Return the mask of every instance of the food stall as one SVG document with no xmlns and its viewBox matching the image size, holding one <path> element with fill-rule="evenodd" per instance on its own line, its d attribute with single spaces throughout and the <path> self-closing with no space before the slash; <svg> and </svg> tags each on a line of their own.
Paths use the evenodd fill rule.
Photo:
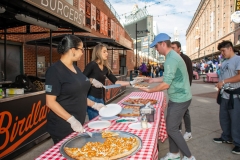
<svg viewBox="0 0 240 160">
<path fill-rule="evenodd" d="M 90 27 L 82 23 L 90 22 L 76 6 L 77 1 L 74 1 L 74 5 L 64 0 L 51 1 L 31 0 L 20 0 L 16 1 L 2 0 L 0 2 L 0 62 L 0 88 L 4 90 L 6 96 L 0 96 L 0 120 L 0 128 L 2 132 L 0 132 L 0 159 L 12 159 L 50 136 L 46 132 L 45 127 L 46 119 L 46 115 L 49 111 L 45 104 L 45 91 L 27 92 L 20 94 L 10 95 L 6 94 L 6 90 L 15 80 L 15 76 L 27 73 L 33 76 L 38 76 L 44 82 L 44 74 L 47 68 L 60 57 L 56 52 L 56 48 L 57 44 L 65 34 L 76 34 L 83 40 L 85 49 L 85 58 L 89 53 L 86 51 L 91 50 L 91 46 L 96 45 L 98 41 L 105 43 L 111 46 L 110 51 L 119 50 L 131 50 L 131 48 L 122 46 L 113 39 L 109 38 L 104 38 L 98 37 L 101 33 L 97 33 L 98 36 L 84 34 L 92 31 Z M 118 95 L 124 91 L 125 87 L 122 87 L 121 90 L 106 91 L 114 96 Z M 87 57 L 84 63 L 81 62 L 76 65 L 88 64 Z M 114 22 L 111 18 L 104 16 L 107 21 Z M 122 35 L 122 40 L 131 45 Z M 39 56 L 39 52 L 44 53 L 44 57 Z M 123 79 L 127 77 L 121 75 L 118 79 Z M 53 6 L 57 3 L 59 8 Z M 99 22 L 96 28 L 100 27 Z M 110 96 L 109 100 L 113 98 Z M 122 29 L 120 26 L 118 29 Z"/>
<path fill-rule="evenodd" d="M 38 35 L 50 37 L 49 45 L 50 47 L 49 52 L 50 66 L 52 62 L 52 44 L 51 40 L 52 34 L 66 33 L 67 32 L 74 33 L 74 31 L 81 32 L 89 32 L 90 30 L 82 25 L 83 18 L 80 11 L 63 0 L 59 0 L 59 3 L 70 9 L 80 18 L 76 19 L 72 19 L 61 14 L 57 14 L 56 10 L 52 10 L 49 5 L 42 5 L 41 1 L 35 0 L 21 0 L 17 1 L 1 0 L 0 3 L 1 10 L 0 11 L 0 28 L 1 32 L 0 51 L 1 68 L 0 66 L 1 77 L 0 88 L 5 92 L 0 95 L 0 155 L 0 159 L 7 160 L 12 159 L 18 155 L 31 148 L 45 139 L 49 137 L 49 135 L 46 131 L 45 127 L 46 121 L 46 116 L 50 109 L 45 104 L 45 91 L 41 91 L 27 92 L 19 94 L 14 93 L 8 94 L 7 91 L 9 87 L 14 81 L 16 76 L 24 74 L 24 63 L 32 63 L 28 61 L 23 61 L 27 58 L 23 56 L 25 39 L 28 38 L 34 38 Z M 39 26 L 43 27 L 38 30 L 34 29 Z M 59 31 L 58 28 L 64 29 Z M 67 14 L 69 10 L 64 13 Z M 37 66 L 37 60 L 35 65 Z M 43 67 L 40 64 L 39 67 Z"/>
<path fill-rule="evenodd" d="M 127 107 L 122 104 L 129 99 L 135 97 L 140 97 L 143 99 L 149 99 L 158 100 L 154 107 L 155 111 L 154 116 L 155 117 L 153 121 L 148 123 L 148 127 L 144 129 L 135 127 L 132 127 L 140 123 L 138 118 L 136 122 L 120 122 L 119 119 L 111 119 L 107 121 L 102 121 L 102 123 L 107 123 L 108 126 L 100 125 L 101 121 L 98 121 L 99 117 L 97 117 L 88 123 L 84 125 L 85 130 L 92 133 L 93 142 L 99 141 L 100 134 L 102 130 L 106 130 L 110 131 L 114 133 L 118 133 L 118 137 L 128 137 L 128 136 L 137 138 L 140 142 L 138 146 L 135 150 L 120 158 L 117 159 L 126 159 L 135 160 L 139 159 L 158 160 L 158 140 L 164 141 L 167 138 L 166 125 L 164 117 L 164 111 L 166 107 L 166 99 L 163 92 L 148 93 L 144 92 L 133 92 L 117 103 L 124 108 Z M 36 160 L 47 159 L 52 159 L 50 160 L 59 159 L 65 160 L 70 158 L 64 150 L 64 147 L 70 147 L 74 146 L 78 148 L 84 144 L 92 137 L 87 133 L 85 133 L 78 135 L 77 131 L 72 133 L 64 139 L 37 157 Z M 94 127 L 93 123 L 99 123 L 98 128 Z M 74 140 L 80 139 L 83 138 L 81 142 L 77 143 Z"/>
<path fill-rule="evenodd" d="M 113 55 L 115 50 L 129 50 L 130 48 L 123 46 L 116 42 L 115 40 L 107 38 L 97 37 L 91 34 L 92 33 L 77 34 L 76 32 L 75 36 L 77 36 L 81 39 L 83 40 L 85 51 L 85 57 L 89 57 L 90 58 L 85 58 L 84 62 L 84 66 L 86 66 L 91 60 L 91 56 L 92 48 L 98 44 L 99 43 L 103 43 L 107 45 L 108 45 L 108 50 L 110 54 L 113 54 L 110 56 L 114 57 Z M 105 102 L 107 103 L 112 100 L 116 98 L 120 95 L 124 93 L 126 89 L 126 87 L 121 87 L 117 88 L 114 88 L 106 90 L 105 91 Z M 49 40 L 49 38 L 41 38 L 43 39 L 38 39 L 30 41 L 29 40 L 26 44 L 30 45 L 43 46 L 48 46 Z M 55 48 L 56 48 L 58 43 L 65 35 L 60 35 L 52 37 L 52 43 L 53 43 L 52 47 Z M 117 79 L 121 81 L 125 81 L 127 77 L 127 73 L 125 74 L 119 75 L 116 75 Z M 106 78 L 105 85 L 109 85 L 112 83 L 107 79 Z M 111 62 L 110 61 L 111 66 L 113 65 L 113 57 Z"/>
</svg>

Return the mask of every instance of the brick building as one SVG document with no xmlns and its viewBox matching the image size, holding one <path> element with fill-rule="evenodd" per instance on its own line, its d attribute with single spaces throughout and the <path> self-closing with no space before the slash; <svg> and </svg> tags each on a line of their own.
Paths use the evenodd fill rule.
<svg viewBox="0 0 240 160">
<path fill-rule="evenodd" d="M 235 0 L 201 0 L 201 1 L 187 30 L 186 35 L 186 43 L 187 47 L 186 50 L 186 54 L 193 60 L 197 60 L 209 57 L 210 58 L 216 55 L 218 55 L 221 53 L 217 49 L 217 44 L 224 40 L 228 40 L 232 41 L 236 50 L 239 50 L 240 42 L 240 25 L 233 22 L 231 22 L 231 16 L 235 11 Z"/>
<path fill-rule="evenodd" d="M 112 12 L 106 3 L 102 0 L 56 0 L 55 2 L 61 1 L 65 1 L 72 5 L 77 9 L 81 10 L 80 4 L 84 4 L 84 10 L 86 18 L 83 18 L 86 20 L 84 28 L 89 28 L 90 33 L 74 31 L 74 34 L 89 37 L 94 37 L 103 38 L 107 40 L 109 39 L 119 46 L 119 47 L 109 45 L 109 61 L 112 68 L 114 74 L 119 74 L 121 68 L 120 63 L 121 57 L 125 57 L 126 61 L 127 70 L 129 71 L 134 68 L 135 61 L 134 54 L 132 48 L 132 40 L 125 30 L 116 17 Z M 52 50 L 52 58 L 50 55 L 50 46 L 34 45 L 29 45 L 28 42 L 33 41 L 44 38 L 49 38 L 50 34 L 49 35 L 50 30 L 39 26 L 32 25 L 31 24 L 29 28 L 27 25 L 21 25 L 23 26 L 7 28 L 6 31 L 7 48 L 7 52 L 16 46 L 18 47 L 13 52 L 19 52 L 20 61 L 18 65 L 20 68 L 20 72 L 30 75 L 36 75 L 37 71 L 37 57 L 44 57 L 45 63 L 46 68 L 52 63 L 56 62 L 60 57 L 56 50 L 56 43 Z M 96 7 L 96 9 L 105 15 L 106 24 L 105 27 L 109 27 L 109 21 L 115 25 L 115 30 L 108 28 L 111 32 L 101 33 L 101 30 L 97 30 L 97 27 L 93 28 L 91 27 L 91 17 L 92 19 L 91 11 L 91 7 Z M 77 62 L 78 67 L 83 71 L 86 64 L 91 61 L 92 46 L 86 49 L 86 53 L 82 56 L 81 60 Z M 52 32 L 52 37 L 53 37 L 65 34 L 72 34 L 72 32 L 67 29 L 63 29 L 60 27 L 56 32 Z M 1 26 L 0 33 L 0 55 L 3 55 L 4 28 L 5 27 Z M 2 2 L 2 6 L 8 2 Z M 112 36 L 113 32 L 116 32 L 114 37 Z M 3 66 L 0 67 L 0 71 L 3 70 Z M 34 0 L 25 0 L 28 1 L 36 1 Z M 95 18 L 97 22 L 97 14 Z M 87 16 L 90 20 L 90 21 L 87 20 Z M 13 81 L 13 76 L 12 79 L 8 79 Z M 31 32 L 27 32 L 28 29 Z M 61 33 L 60 31 L 66 31 Z M 53 3 L 55 1 L 50 1 Z M 46 0 L 46 4 L 48 1 Z M 125 49 L 118 49 L 123 48 Z M 68 25 L 71 26 L 71 24 Z"/>
</svg>

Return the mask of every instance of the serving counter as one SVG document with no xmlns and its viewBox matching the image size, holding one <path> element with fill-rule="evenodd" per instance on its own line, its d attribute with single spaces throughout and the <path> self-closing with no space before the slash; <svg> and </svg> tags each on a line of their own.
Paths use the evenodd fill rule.
<svg viewBox="0 0 240 160">
<path fill-rule="evenodd" d="M 134 134 L 142 139 L 142 148 L 135 154 L 127 158 L 129 160 L 157 160 L 158 158 L 158 140 L 165 141 L 167 137 L 166 126 L 166 124 L 164 116 L 164 111 L 166 107 L 166 99 L 163 92 L 148 93 L 144 92 L 132 92 L 132 93 L 125 97 L 120 101 L 117 103 L 122 106 L 123 106 L 122 102 L 123 102 L 132 96 L 139 96 L 143 98 L 157 99 L 160 102 L 154 105 L 155 111 L 156 110 L 155 114 L 155 118 L 154 122 L 151 122 L 152 126 L 151 128 L 143 130 L 134 130 L 128 127 L 129 123 L 116 123 L 116 120 L 111 120 L 111 126 L 106 129 L 109 130 L 122 131 Z M 80 133 L 74 132 L 68 136 L 58 143 L 37 157 L 36 160 L 66 160 L 66 158 L 61 155 L 60 150 L 62 144 L 69 139 L 77 136 Z M 87 122 L 84 126 L 85 130 L 91 132 L 98 132 L 101 130 L 96 129 L 96 130 L 89 128 Z M 91 122 L 98 120 L 99 117 L 96 117 L 96 118 L 90 121 Z"/>
<path fill-rule="evenodd" d="M 49 111 L 49 109 L 46 105 L 45 95 L 45 91 L 38 91 L 40 92 L 35 92 L 18 95 L 6 95 L 6 97 L 0 97 L 0 159 L 7 160 L 12 159 L 18 155 L 29 149 L 40 142 L 49 137 L 49 135 L 46 131 L 45 125 L 47 121 L 46 116 Z"/>
</svg>

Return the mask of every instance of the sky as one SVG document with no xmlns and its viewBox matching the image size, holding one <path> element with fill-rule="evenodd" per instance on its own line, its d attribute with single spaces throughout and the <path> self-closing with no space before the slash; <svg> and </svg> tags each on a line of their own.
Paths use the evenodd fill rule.
<svg viewBox="0 0 240 160">
<path fill-rule="evenodd" d="M 186 31 L 190 23 L 199 4 L 201 0 L 109 0 L 109 1 L 112 5 L 116 11 L 121 17 L 123 20 L 124 18 L 123 14 L 129 15 L 132 10 L 134 5 L 137 4 L 139 8 L 144 8 L 142 7 L 147 6 L 147 8 L 148 14 L 153 16 L 153 21 L 157 21 L 158 29 L 159 33 L 166 33 L 171 37 L 173 37 L 174 28 L 177 27 L 179 32 L 179 40 L 184 47 L 186 44 Z M 157 4 L 154 4 L 158 2 L 161 2 Z"/>
</svg>

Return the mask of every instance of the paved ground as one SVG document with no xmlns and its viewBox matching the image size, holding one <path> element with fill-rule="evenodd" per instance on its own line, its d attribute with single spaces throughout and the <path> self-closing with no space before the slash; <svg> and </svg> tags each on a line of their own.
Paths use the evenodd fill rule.
<svg viewBox="0 0 240 160">
<path fill-rule="evenodd" d="M 233 145 L 225 144 L 217 144 L 211 141 L 216 137 L 220 137 L 221 131 L 218 114 L 219 114 L 219 107 L 216 103 L 215 96 L 216 98 L 216 90 L 213 83 L 203 83 L 202 80 L 195 80 L 192 85 L 192 89 L 193 97 L 192 102 L 190 108 L 190 113 L 192 121 L 192 132 L 193 138 L 187 143 L 192 153 L 196 158 L 198 160 L 240 160 L 240 155 L 236 155 L 231 153 Z M 15 160 L 30 160 L 35 158 L 53 145 L 52 140 L 48 139 L 17 158 Z M 159 148 L 160 152 L 159 153 L 159 157 L 163 157 L 168 151 L 168 139 L 163 143 L 160 142 Z M 123 96 L 126 96 L 136 89 L 128 89 Z M 113 101 L 117 102 L 122 98 L 120 97 Z"/>
</svg>

